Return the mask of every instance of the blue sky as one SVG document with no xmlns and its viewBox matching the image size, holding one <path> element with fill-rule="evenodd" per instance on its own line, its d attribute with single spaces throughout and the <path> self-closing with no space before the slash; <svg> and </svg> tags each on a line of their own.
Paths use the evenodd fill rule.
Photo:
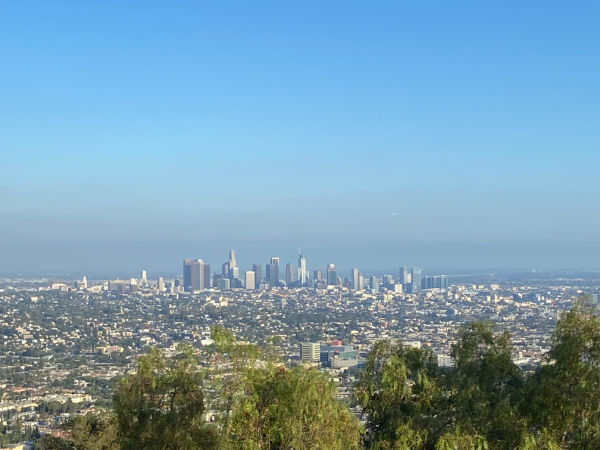
<svg viewBox="0 0 600 450">
<path fill-rule="evenodd" d="M 402 263 L 451 268 L 600 268 L 599 170 L 600 166 L 600 32 L 597 23 L 600 7 L 596 2 L 260 2 L 31 2 L 7 2 L 0 7 L 0 272 L 31 271 L 178 270 L 183 257 L 200 257 L 219 265 L 230 248 L 237 248 L 241 265 L 263 262 L 273 253 L 291 261 L 301 246 L 314 266 L 334 262 L 340 266 L 382 270 Z"/>
</svg>

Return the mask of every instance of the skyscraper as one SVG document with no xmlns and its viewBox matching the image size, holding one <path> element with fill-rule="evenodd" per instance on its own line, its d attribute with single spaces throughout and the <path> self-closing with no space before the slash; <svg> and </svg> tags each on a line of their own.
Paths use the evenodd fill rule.
<svg viewBox="0 0 600 450">
<path fill-rule="evenodd" d="M 394 284 L 394 281 L 392 275 L 387 274 L 383 276 L 383 282 L 384 288 L 388 289 L 392 289 Z"/>
<path fill-rule="evenodd" d="M 296 270 L 294 265 L 290 263 L 286 263 L 286 285 L 289 287 L 293 285 L 296 281 Z"/>
<path fill-rule="evenodd" d="M 165 292 L 166 289 L 165 286 L 164 278 L 162 277 L 158 277 L 157 284 L 157 288 L 159 292 Z"/>
<path fill-rule="evenodd" d="M 376 276 L 371 276 L 370 279 L 370 289 L 371 293 L 378 293 L 379 291 L 379 284 L 378 280 Z"/>
<path fill-rule="evenodd" d="M 322 271 L 320 270 L 315 270 L 313 274 L 313 278 L 315 282 L 319 282 L 322 281 Z"/>
<path fill-rule="evenodd" d="M 399 283 L 404 284 L 408 283 L 408 271 L 406 266 L 401 266 L 399 269 Z"/>
<path fill-rule="evenodd" d="M 306 258 L 302 256 L 301 252 L 299 255 L 298 262 L 298 279 L 300 283 L 301 287 L 306 285 L 308 280 L 308 276 L 306 264 Z"/>
<path fill-rule="evenodd" d="M 200 259 L 184 259 L 183 264 L 183 282 L 184 290 L 189 291 L 196 291 L 205 288 L 205 280 L 204 279 L 205 275 L 204 262 Z M 209 268 L 209 274 L 210 272 L 210 266 Z"/>
<path fill-rule="evenodd" d="M 260 284 L 262 280 L 262 265 L 258 264 L 254 264 L 252 269 L 255 275 L 254 277 L 256 286 L 260 285 Z"/>
<path fill-rule="evenodd" d="M 227 262 L 227 273 L 224 273 L 224 275 L 234 282 L 231 286 L 234 287 L 235 282 L 239 277 L 239 269 L 237 266 L 237 264 L 234 250 L 229 250 L 229 258 Z"/>
<path fill-rule="evenodd" d="M 245 285 L 247 290 L 252 290 L 256 289 L 255 276 L 255 272 L 253 271 L 246 271 L 245 274 Z"/>
<path fill-rule="evenodd" d="M 230 250 L 229 253 L 229 269 L 237 268 L 237 264 L 235 256 L 235 252 L 234 250 Z"/>
<path fill-rule="evenodd" d="M 331 285 L 333 286 L 337 285 L 337 271 L 334 264 L 329 264 L 327 268 L 327 285 Z"/>
<path fill-rule="evenodd" d="M 147 274 L 146 270 L 142 270 L 141 273 L 141 283 L 140 283 L 142 287 L 148 287 Z"/>
<path fill-rule="evenodd" d="M 421 269 L 417 267 L 412 267 L 411 272 L 411 277 L 412 293 L 414 293 L 420 290 L 422 281 L 421 280 Z"/>
<path fill-rule="evenodd" d="M 353 268 L 351 272 L 351 282 L 352 290 L 357 291 L 361 290 L 361 288 L 359 278 L 359 272 L 358 268 Z"/>
<path fill-rule="evenodd" d="M 203 263 L 203 282 L 202 287 L 205 289 L 210 289 L 211 287 L 211 271 L 210 264 Z"/>
<path fill-rule="evenodd" d="M 270 286 L 275 286 L 279 284 L 279 257 L 271 257 L 270 262 L 267 266 L 267 281 L 272 285 Z"/>
</svg>

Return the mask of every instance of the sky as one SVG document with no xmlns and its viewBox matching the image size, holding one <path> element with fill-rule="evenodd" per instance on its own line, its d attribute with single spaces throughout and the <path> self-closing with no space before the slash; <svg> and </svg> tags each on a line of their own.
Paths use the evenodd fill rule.
<svg viewBox="0 0 600 450">
<path fill-rule="evenodd" d="M 0 273 L 121 271 L 178 272 L 184 257 L 197 257 L 219 266 L 233 247 L 243 269 L 276 255 L 293 263 L 301 247 L 311 270 L 332 262 L 342 269 L 386 270 L 405 264 L 427 268 L 600 269 L 600 35 L 598 2 L 506 1 L 341 2 L 39 1 L 1 3 L 0 8 Z"/>
</svg>

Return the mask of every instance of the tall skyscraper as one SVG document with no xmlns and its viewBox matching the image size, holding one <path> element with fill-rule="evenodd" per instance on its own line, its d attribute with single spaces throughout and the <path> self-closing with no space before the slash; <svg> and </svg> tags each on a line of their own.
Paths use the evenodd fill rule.
<svg viewBox="0 0 600 450">
<path fill-rule="evenodd" d="M 440 275 L 440 288 L 443 289 L 448 289 L 448 279 L 447 275 Z"/>
<path fill-rule="evenodd" d="M 289 287 L 293 285 L 296 281 L 296 270 L 294 265 L 290 263 L 286 263 L 286 285 Z"/>
<path fill-rule="evenodd" d="M 262 265 L 258 264 L 254 264 L 252 269 L 255 275 L 255 282 L 256 286 L 260 285 L 260 284 L 262 280 Z"/>
<path fill-rule="evenodd" d="M 205 289 L 210 289 L 211 287 L 211 271 L 210 264 L 203 263 L 203 282 L 202 287 Z"/>
<path fill-rule="evenodd" d="M 420 290 L 422 281 L 421 280 L 421 269 L 417 267 L 412 267 L 411 272 L 411 277 L 412 293 L 414 293 Z"/>
<path fill-rule="evenodd" d="M 333 286 L 337 285 L 337 271 L 334 264 L 329 264 L 327 268 L 327 285 L 333 285 Z"/>
<path fill-rule="evenodd" d="M 271 257 L 270 262 L 267 266 L 267 280 L 271 286 L 275 286 L 279 284 L 279 257 Z"/>
<path fill-rule="evenodd" d="M 313 274 L 313 278 L 315 282 L 319 282 L 322 281 L 322 271 L 320 270 L 315 270 Z"/>
<path fill-rule="evenodd" d="M 378 293 L 379 291 L 379 284 L 378 280 L 376 276 L 371 276 L 370 279 L 370 289 L 371 293 Z"/>
<path fill-rule="evenodd" d="M 255 276 L 255 272 L 253 271 L 246 271 L 245 274 L 245 285 L 247 290 L 252 290 L 256 289 Z"/>
<path fill-rule="evenodd" d="M 298 279 L 300 283 L 301 286 L 305 286 L 307 284 L 308 278 L 308 274 L 306 264 L 306 258 L 302 256 L 301 252 L 299 255 L 298 262 Z"/>
<path fill-rule="evenodd" d="M 394 281 L 392 275 L 387 274 L 383 276 L 383 282 L 384 288 L 388 289 L 392 289 L 394 284 Z"/>
<path fill-rule="evenodd" d="M 351 284 L 352 290 L 357 291 L 361 290 L 359 279 L 359 272 L 358 268 L 353 268 L 351 272 Z"/>
<path fill-rule="evenodd" d="M 158 277 L 157 284 L 157 288 L 159 292 L 165 292 L 166 289 L 164 279 L 163 277 Z"/>
<path fill-rule="evenodd" d="M 406 266 L 401 266 L 399 269 L 399 278 L 398 282 L 402 284 L 405 284 L 409 282 L 408 279 L 408 271 Z"/>
<path fill-rule="evenodd" d="M 229 269 L 237 268 L 237 264 L 235 256 L 235 252 L 234 250 L 230 250 L 229 253 Z"/>
<path fill-rule="evenodd" d="M 146 270 L 141 270 L 141 281 L 140 283 L 142 287 L 148 287 L 147 274 Z"/>
<path fill-rule="evenodd" d="M 183 282 L 184 290 L 189 291 L 196 291 L 205 288 L 206 284 L 204 279 L 205 275 L 204 262 L 200 259 L 184 259 L 183 264 Z M 210 267 L 209 269 L 208 268 L 210 274 Z"/>
<path fill-rule="evenodd" d="M 230 269 L 229 262 L 226 262 L 222 264 L 222 273 L 223 277 L 228 278 Z"/>
</svg>

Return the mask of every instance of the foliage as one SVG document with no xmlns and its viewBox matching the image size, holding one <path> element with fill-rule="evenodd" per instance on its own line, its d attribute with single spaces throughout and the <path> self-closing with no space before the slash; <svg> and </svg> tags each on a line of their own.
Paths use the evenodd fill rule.
<svg viewBox="0 0 600 450">
<path fill-rule="evenodd" d="M 37 450 L 76 450 L 72 442 L 61 438 L 50 436 L 52 435 L 46 435 L 41 438 L 35 442 L 34 449 Z"/>
<path fill-rule="evenodd" d="M 564 446 L 575 449 L 600 448 L 600 320 L 592 308 L 581 303 L 562 315 L 553 334 L 551 351 L 549 352 L 547 364 L 542 365 L 530 379 L 526 386 L 521 407 L 524 412 L 538 428 L 546 428 Z"/>
<path fill-rule="evenodd" d="M 440 437 L 435 446 L 435 450 L 487 450 L 489 447 L 488 443 L 484 437 L 473 431 L 469 432 L 463 431 L 459 425 L 452 430 L 447 432 Z"/>
<path fill-rule="evenodd" d="M 237 401 L 232 412 L 230 430 L 227 440 L 227 446 L 233 448 L 345 449 L 359 448 L 362 432 L 360 424 L 354 415 L 336 400 L 336 386 L 327 375 L 314 369 L 308 369 L 301 366 L 290 369 L 270 364 L 264 367 L 253 368 L 247 371 L 244 378 L 244 391 Z"/>
<path fill-rule="evenodd" d="M 117 421 L 117 437 L 123 449 L 188 449 L 216 447 L 215 432 L 203 421 L 204 401 L 202 389 L 202 375 L 197 369 L 197 362 L 190 348 L 182 348 L 176 356 L 167 360 L 161 352 L 155 349 L 139 360 L 137 373 L 128 377 L 121 382 L 113 400 Z"/>
<path fill-rule="evenodd" d="M 95 414 L 89 413 L 85 415 L 77 416 L 66 424 L 66 428 L 70 431 L 71 439 L 76 450 L 110 450 L 119 448 L 117 440 L 117 429 L 116 418 L 111 414 Z"/>
<path fill-rule="evenodd" d="M 436 429 L 442 426 L 441 418 L 437 416 L 437 412 L 445 408 L 446 401 L 443 397 L 441 389 L 436 380 L 438 369 L 434 354 L 428 350 L 406 347 L 400 343 L 394 344 L 388 341 L 380 341 L 374 347 L 369 355 L 364 369 L 354 391 L 356 399 L 369 419 L 373 445 L 383 448 L 399 445 L 407 440 L 406 435 L 416 434 L 419 441 L 425 442 L 436 435 Z"/>
</svg>

